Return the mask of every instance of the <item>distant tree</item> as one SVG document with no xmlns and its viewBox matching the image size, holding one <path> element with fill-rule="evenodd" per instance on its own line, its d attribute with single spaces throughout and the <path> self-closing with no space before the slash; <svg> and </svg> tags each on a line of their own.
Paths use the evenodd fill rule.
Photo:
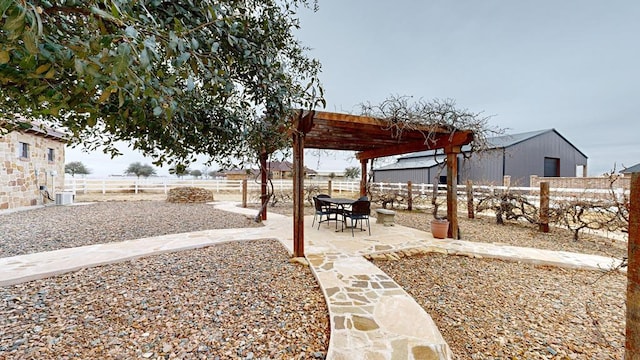
<svg viewBox="0 0 640 360">
<path fill-rule="evenodd" d="M 349 179 L 353 178 L 354 179 L 359 177 L 360 175 L 360 168 L 356 167 L 346 167 L 344 173 L 346 178 Z"/>
<path fill-rule="evenodd" d="M 85 167 L 83 163 L 78 161 L 74 161 L 69 163 L 65 165 L 65 173 L 70 174 L 74 178 L 76 174 L 85 175 L 90 174 L 91 170 Z"/>
<path fill-rule="evenodd" d="M 328 176 L 330 179 L 334 179 L 336 176 L 335 172 L 331 172 Z"/>
<path fill-rule="evenodd" d="M 201 177 L 203 173 L 202 172 L 201 170 L 195 169 L 190 171 L 190 175 L 191 175 L 196 178 L 197 178 Z"/>
<path fill-rule="evenodd" d="M 135 162 L 131 164 L 130 164 L 128 168 L 125 170 L 125 174 L 130 175 L 136 175 L 139 179 L 141 175 L 142 176 L 146 178 L 152 175 L 155 175 L 156 173 L 155 169 L 150 165 L 146 164 L 143 165 L 139 162 Z"/>
<path fill-rule="evenodd" d="M 217 171 L 213 170 L 211 171 L 209 171 L 208 174 L 209 177 L 214 178 L 218 176 L 219 176 L 222 171 L 220 170 Z"/>
</svg>

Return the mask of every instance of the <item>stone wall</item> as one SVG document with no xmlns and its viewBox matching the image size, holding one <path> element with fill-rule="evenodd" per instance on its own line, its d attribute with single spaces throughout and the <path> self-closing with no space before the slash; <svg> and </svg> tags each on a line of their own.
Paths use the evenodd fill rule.
<svg viewBox="0 0 640 360">
<path fill-rule="evenodd" d="M 530 176 L 530 186 L 538 188 L 541 181 L 549 182 L 549 188 L 589 189 L 600 189 L 604 190 L 609 189 L 609 177 L 541 177 L 534 175 Z M 630 190 L 630 177 L 618 176 L 613 185 L 614 188 L 622 188 L 626 190 Z"/>
<path fill-rule="evenodd" d="M 55 193 L 64 190 L 64 173 L 65 151 L 64 142 L 54 137 L 46 137 L 40 134 L 15 131 L 0 137 L 0 210 L 11 209 L 28 206 L 39 205 L 51 202 L 43 194 L 40 190 L 40 186 L 46 186 L 51 197 L 55 200 Z M 19 147 L 20 142 L 28 144 L 29 158 L 19 157 Z M 48 149 L 53 149 L 54 161 L 48 161 Z M 52 172 L 56 173 L 52 177 Z"/>
</svg>

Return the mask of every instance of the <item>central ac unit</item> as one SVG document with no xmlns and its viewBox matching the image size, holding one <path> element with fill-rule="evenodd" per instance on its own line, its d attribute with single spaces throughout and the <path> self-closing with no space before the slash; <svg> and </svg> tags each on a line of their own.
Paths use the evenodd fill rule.
<svg viewBox="0 0 640 360">
<path fill-rule="evenodd" d="M 72 204 L 73 202 L 73 193 L 71 192 L 64 192 L 60 193 L 56 193 L 55 196 L 55 204 L 58 205 L 65 205 Z"/>
</svg>

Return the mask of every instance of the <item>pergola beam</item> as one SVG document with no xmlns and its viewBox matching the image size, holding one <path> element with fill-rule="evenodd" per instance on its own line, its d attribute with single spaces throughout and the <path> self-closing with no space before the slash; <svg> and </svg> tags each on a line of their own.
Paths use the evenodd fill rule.
<svg viewBox="0 0 640 360">
<path fill-rule="evenodd" d="M 362 151 L 356 154 L 356 158 L 360 160 L 372 159 L 377 158 L 395 155 L 399 155 L 409 153 L 443 148 L 446 146 L 461 146 L 470 143 L 473 138 L 473 133 L 466 131 L 459 131 L 452 134 L 447 133 L 435 138 L 433 141 L 427 140 L 420 140 L 396 145 L 378 148 L 373 150 Z"/>
</svg>

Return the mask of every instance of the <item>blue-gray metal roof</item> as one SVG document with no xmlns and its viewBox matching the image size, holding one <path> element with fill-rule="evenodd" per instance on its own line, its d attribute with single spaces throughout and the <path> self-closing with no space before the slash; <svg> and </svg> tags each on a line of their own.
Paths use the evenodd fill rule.
<svg viewBox="0 0 640 360">
<path fill-rule="evenodd" d="M 620 173 L 624 173 L 625 174 L 629 173 L 640 172 L 640 163 L 639 163 L 632 166 L 628 167 L 623 170 L 620 171 Z"/>
<path fill-rule="evenodd" d="M 378 171 L 392 170 L 401 169 L 424 168 L 429 168 L 439 164 L 442 164 L 445 158 L 446 157 L 438 156 L 437 158 L 437 162 L 434 158 L 424 159 L 424 155 L 423 158 L 414 160 L 403 160 L 398 162 L 393 163 L 380 167 L 376 167 L 375 170 Z M 408 157 L 403 157 L 405 159 Z"/>
<path fill-rule="evenodd" d="M 553 129 L 546 129 L 542 130 L 521 133 L 515 134 L 511 134 L 493 137 L 487 138 L 487 141 L 489 145 L 489 148 L 505 148 L 537 136 L 551 131 L 556 131 Z"/>
<path fill-rule="evenodd" d="M 524 141 L 548 132 L 554 132 L 572 146 L 586 158 L 587 156 L 578 149 L 559 133 L 554 129 L 545 129 L 541 130 L 533 131 L 528 132 L 491 137 L 487 138 L 488 148 L 490 149 L 503 148 L 507 148 Z M 434 151 L 430 150 L 431 151 L 425 151 L 413 153 L 399 158 L 399 160 L 404 160 L 414 158 L 422 158 L 426 156 L 432 156 Z M 463 152 L 469 151 L 470 147 L 467 145 L 462 147 Z"/>
</svg>

